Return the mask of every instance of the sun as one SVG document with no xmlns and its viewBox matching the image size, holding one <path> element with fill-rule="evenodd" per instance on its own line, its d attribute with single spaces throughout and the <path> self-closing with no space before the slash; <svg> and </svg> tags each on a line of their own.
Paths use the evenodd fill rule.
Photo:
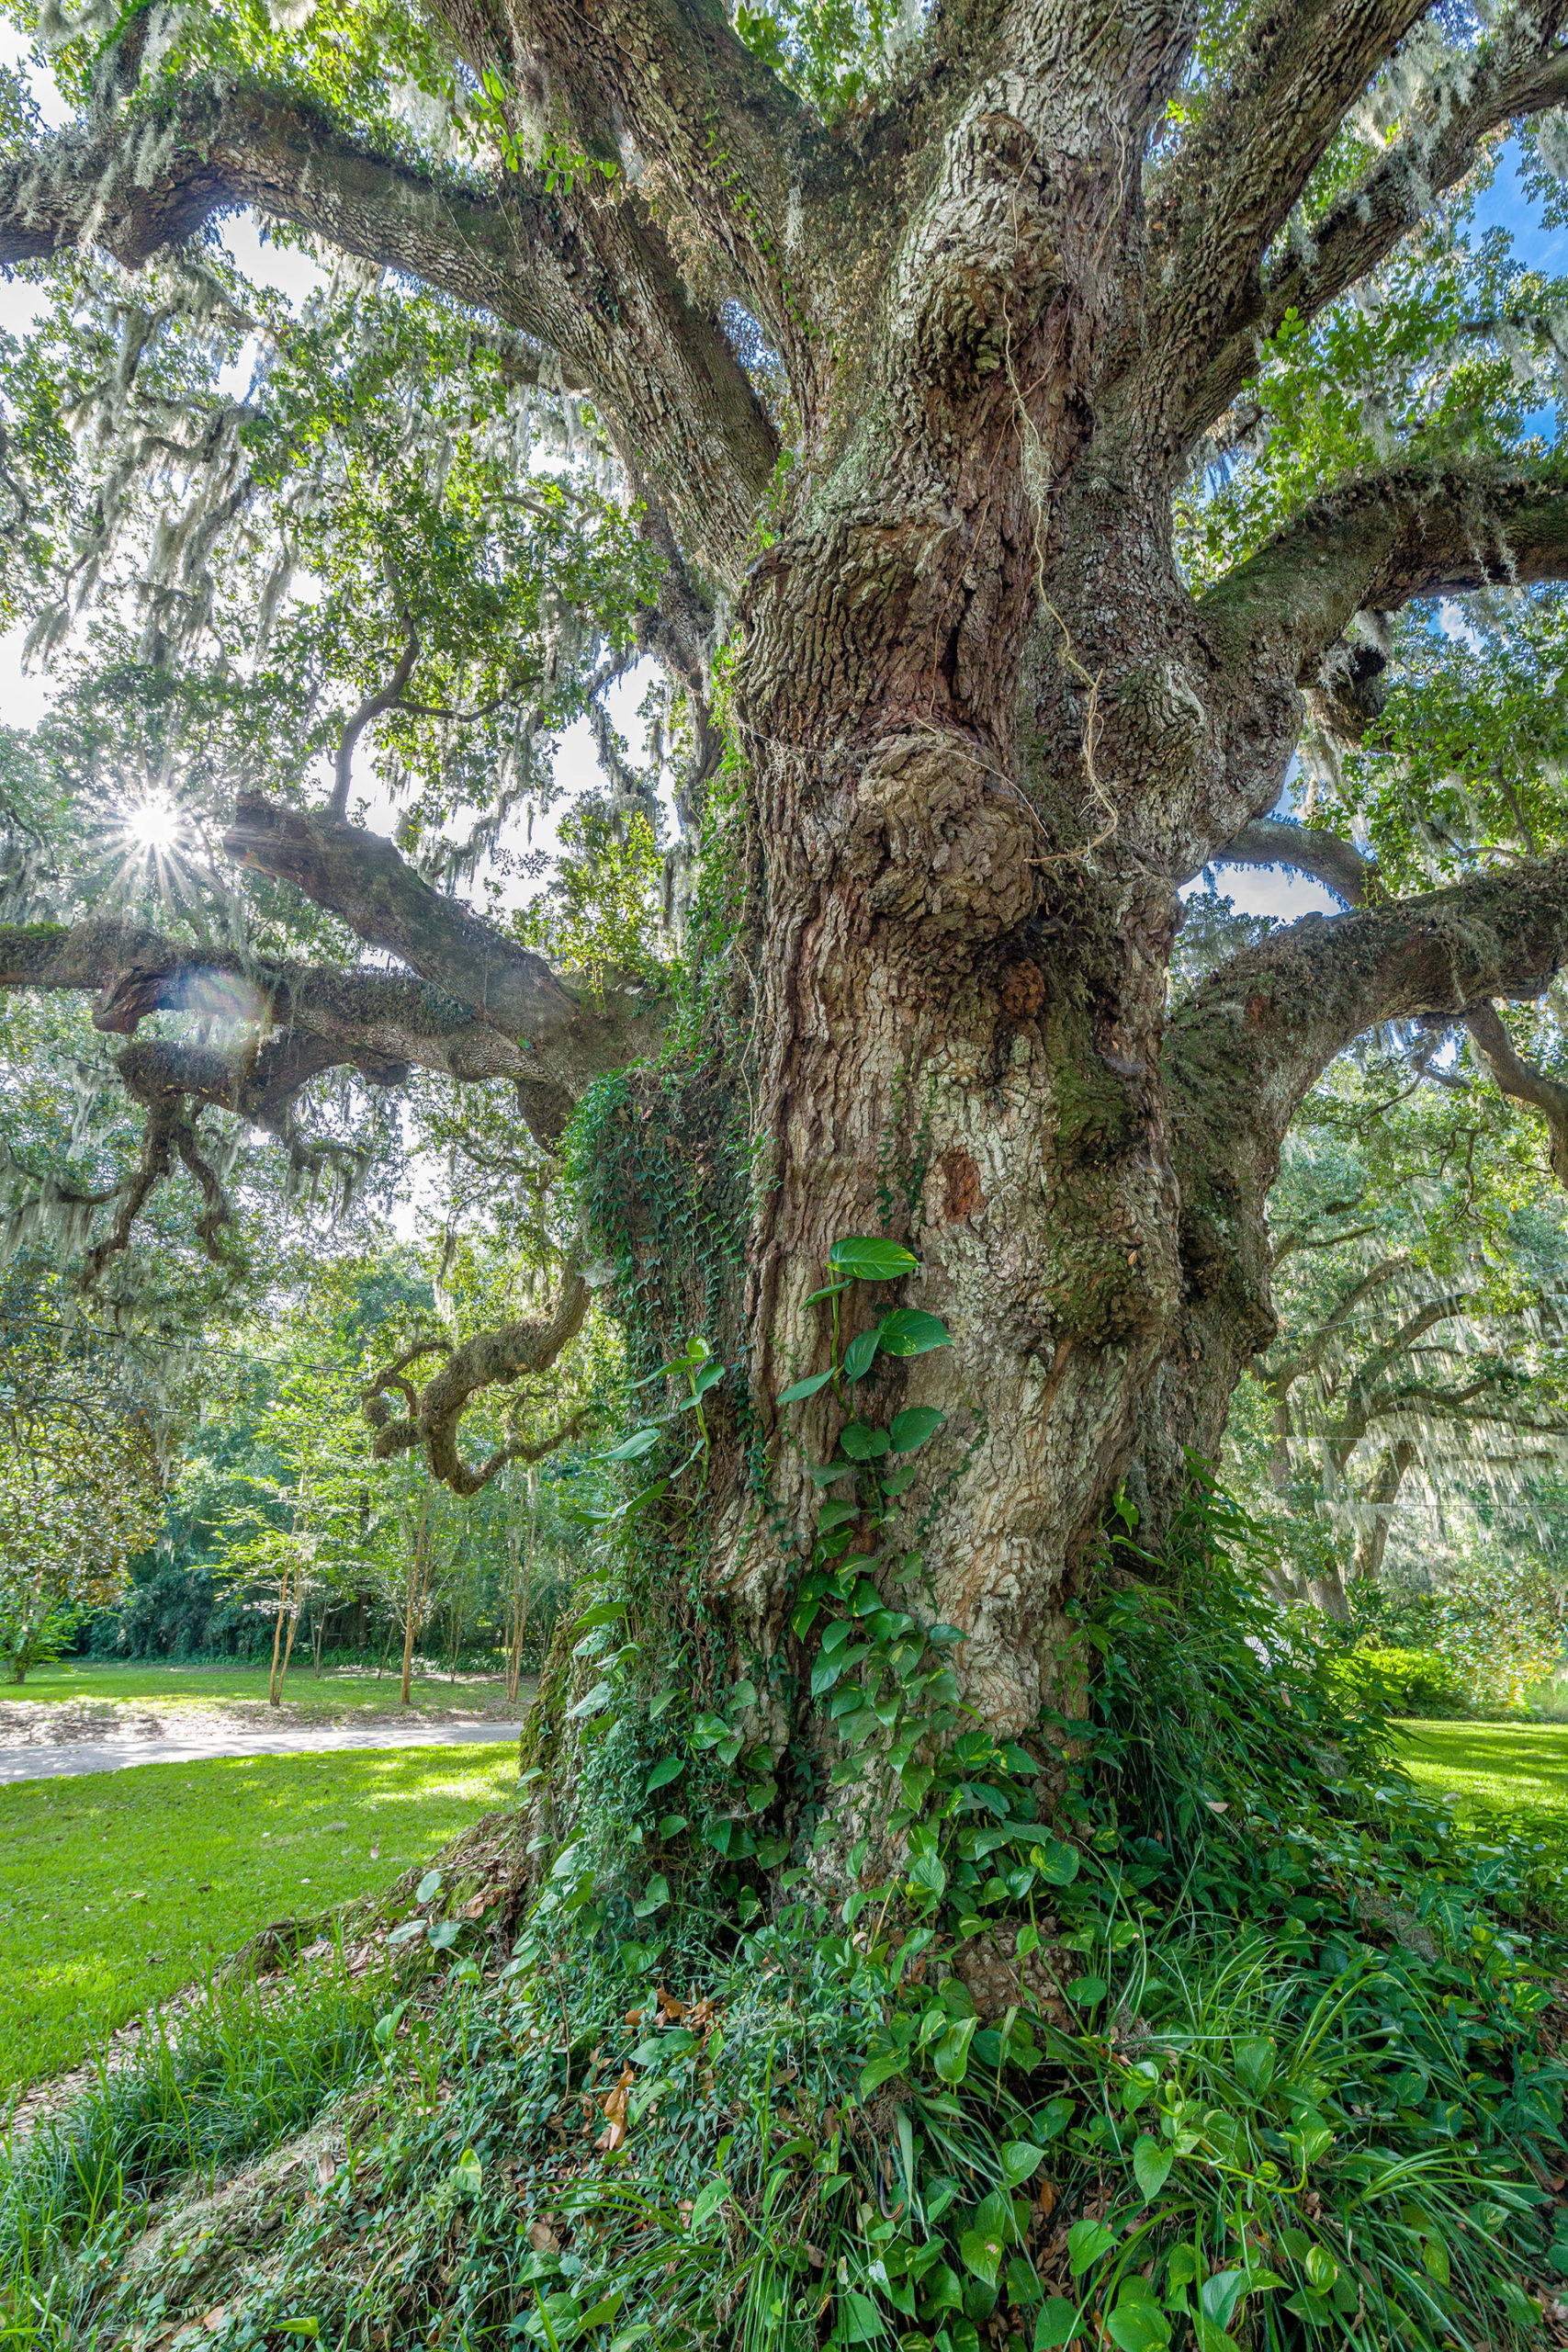
<svg viewBox="0 0 1568 2352">
<path fill-rule="evenodd" d="M 180 836 L 181 823 L 179 811 L 170 800 L 155 797 L 127 809 L 124 819 L 125 831 L 130 841 L 141 851 L 153 854 L 168 852 L 175 848 Z"/>
</svg>

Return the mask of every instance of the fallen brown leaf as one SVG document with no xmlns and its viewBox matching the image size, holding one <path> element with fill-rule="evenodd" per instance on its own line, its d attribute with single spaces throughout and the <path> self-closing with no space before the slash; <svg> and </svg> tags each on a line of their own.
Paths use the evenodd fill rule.
<svg viewBox="0 0 1568 2352">
<path fill-rule="evenodd" d="M 526 2234 L 531 2249 L 538 2254 L 559 2251 L 560 2241 L 546 2218 L 540 2217 L 530 2223 Z"/>
</svg>

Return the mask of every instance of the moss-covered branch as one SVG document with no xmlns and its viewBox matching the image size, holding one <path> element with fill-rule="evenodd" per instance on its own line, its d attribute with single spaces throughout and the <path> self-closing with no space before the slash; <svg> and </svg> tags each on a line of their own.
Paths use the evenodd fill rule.
<svg viewBox="0 0 1568 2352">
<path fill-rule="evenodd" d="M 1458 1019 L 1491 997 L 1534 998 L 1568 958 L 1568 855 L 1477 877 L 1450 889 L 1335 918 L 1309 917 L 1224 964 L 1171 1016 L 1164 1065 L 1188 1148 L 1216 1167 L 1246 1165 L 1251 1181 L 1267 1189 L 1288 1122 L 1317 1076 L 1357 1037 L 1382 1023 L 1434 1015 Z"/>
<path fill-rule="evenodd" d="M 495 187 L 428 173 L 350 134 L 323 111 L 259 85 L 214 84 L 164 89 L 73 127 L 0 169 L 0 263 L 8 265 L 95 243 L 133 269 L 224 210 L 252 203 L 368 262 L 400 271 L 545 343 L 591 391 L 625 450 L 661 479 L 695 549 L 725 577 L 739 564 L 776 457 L 776 438 L 717 321 L 693 304 L 663 234 L 635 198 L 615 201 L 514 171 Z"/>
</svg>

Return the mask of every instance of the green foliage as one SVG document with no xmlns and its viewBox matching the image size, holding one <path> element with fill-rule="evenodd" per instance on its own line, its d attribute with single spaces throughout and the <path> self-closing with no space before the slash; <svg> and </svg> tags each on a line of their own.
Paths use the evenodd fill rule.
<svg viewBox="0 0 1568 2352">
<path fill-rule="evenodd" d="M 1467 1683 L 1451 1664 L 1437 1652 L 1398 1647 L 1369 1646 L 1355 1649 L 1332 1661 L 1332 1677 L 1352 1702 L 1397 1713 L 1427 1715 L 1449 1713 L 1463 1707 L 1471 1694 Z"/>
<path fill-rule="evenodd" d="M 876 2342 L 972 2352 L 993 2330 L 1036 2346 L 1095 2342 L 1096 2314 L 1119 2348 L 1392 2343 L 1427 2352 L 1460 2337 L 1508 2348 L 1533 2339 L 1540 2295 L 1568 2262 L 1538 2161 L 1561 2148 L 1564 2072 L 1541 2036 L 1558 1948 L 1525 1926 L 1517 1847 L 1471 1847 L 1389 1761 L 1380 1722 L 1348 1709 L 1322 1654 L 1254 1596 L 1243 1569 L 1251 1530 L 1202 1487 L 1152 1584 L 1124 1515 L 1118 1580 L 1077 1622 L 1097 1665 L 1087 1714 L 1065 1720 L 1060 1851 L 1027 1892 L 975 1917 L 970 1889 L 922 1886 L 919 1845 L 897 1907 L 874 1917 L 805 1888 L 741 1933 L 698 1907 L 671 1904 L 657 1954 L 593 1911 L 545 1904 L 498 1977 L 485 1977 L 433 1871 L 419 1940 L 442 1949 L 377 2026 L 378 2070 L 354 2096 L 351 2163 L 310 2206 L 278 2217 L 260 2265 L 236 2242 L 199 2291 L 220 2302 L 219 2345 L 306 2316 L 332 2341 L 370 2324 L 394 2346 L 503 2327 L 524 2344 L 784 2352 Z M 988 1870 L 1032 1800 L 1002 1758 L 966 1776 L 942 1854 Z M 102 2325 L 124 2307 L 125 2217 L 105 2210 L 73 2269 Z M 61 2252 L 39 2229 L 34 2294 Z"/>
</svg>

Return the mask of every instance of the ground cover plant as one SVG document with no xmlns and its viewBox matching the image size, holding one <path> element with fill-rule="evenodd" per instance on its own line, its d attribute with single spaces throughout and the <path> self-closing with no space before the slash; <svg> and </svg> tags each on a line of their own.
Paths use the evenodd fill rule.
<svg viewBox="0 0 1568 2352">
<path fill-rule="evenodd" d="M 1529 1913 L 1529 1857 L 1504 1840 L 1472 1848 L 1389 1758 L 1384 1718 L 1347 1713 L 1330 1674 L 1206 1542 L 1160 1589 L 1131 1577 L 1078 1621 L 1100 1668 L 1049 1827 L 1016 1756 L 973 1739 L 907 1879 L 832 1910 L 808 1892 L 740 1931 L 700 1895 L 639 1911 L 604 1874 L 587 1902 L 570 1863 L 519 1918 L 525 1856 L 455 1851 L 421 1881 L 386 1956 L 402 1973 L 377 2000 L 370 2062 L 345 2066 L 335 2012 L 298 2121 L 315 2190 L 302 2199 L 264 2165 L 239 2168 L 209 2198 L 207 2139 L 243 2141 L 249 2108 L 223 2083 L 181 2102 L 181 2125 L 202 2151 L 197 2181 L 147 2205 L 157 2165 L 185 2170 L 177 2132 L 144 2155 L 145 2096 L 131 2084 L 0 2177 L 0 2253 L 17 2339 L 59 2347 L 202 2322 L 219 2346 L 333 2343 L 769 2348 L 1113 2345 L 1122 2347 L 1524 2346 L 1540 2340 L 1568 2263 L 1564 2208 L 1545 2183 L 1562 2169 L 1564 2066 L 1551 1984 L 1568 1952 Z"/>
<path fill-rule="evenodd" d="M 180 1711 L 265 1705 L 268 1692 L 267 1661 L 263 1657 L 250 1665 L 161 1665 L 66 1658 L 35 1668 L 16 1699 L 43 1704 L 71 1703 L 107 1709 L 176 1708 Z M 398 1672 L 378 1674 L 374 1667 L 326 1667 L 318 1677 L 307 1659 L 298 1664 L 284 1684 L 276 1713 L 279 1724 L 373 1711 L 400 1715 Z M 437 1670 L 414 1675 L 411 1702 L 415 1711 L 508 1716 L 504 1679 L 499 1675 L 450 1676 Z"/>
<path fill-rule="evenodd" d="M 0 1793 L 0 2097 L 75 2063 L 139 2011 L 208 1973 L 250 1935 L 276 1921 L 313 1917 L 386 1885 L 515 1790 L 515 1750 L 502 1743 L 141 1766 L 120 1772 L 12 1784 Z"/>
</svg>

